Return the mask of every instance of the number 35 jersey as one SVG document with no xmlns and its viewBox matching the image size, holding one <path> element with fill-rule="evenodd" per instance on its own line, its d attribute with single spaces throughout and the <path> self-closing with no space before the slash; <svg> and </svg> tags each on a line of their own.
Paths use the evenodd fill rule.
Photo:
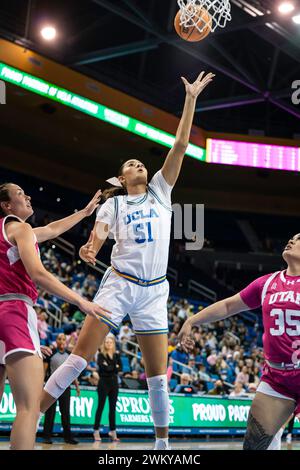
<svg viewBox="0 0 300 470">
<path fill-rule="evenodd" d="M 129 274 L 143 280 L 153 280 L 165 275 L 167 270 L 172 213 L 171 202 L 171 194 L 172 188 L 166 181 L 159 170 L 148 184 L 148 189 L 146 193 L 133 196 L 118 196 L 108 199 L 99 209 L 96 220 L 108 224 L 110 233 L 115 241 L 112 252 L 111 259 L 112 266 L 121 272 Z"/>
<path fill-rule="evenodd" d="M 243 301 L 250 309 L 262 307 L 264 331 L 263 340 L 265 358 L 270 361 L 279 363 L 282 362 L 289 364 L 294 363 L 300 360 L 300 276 L 287 276 L 286 271 L 282 271 L 260 277 L 239 293 Z"/>
</svg>

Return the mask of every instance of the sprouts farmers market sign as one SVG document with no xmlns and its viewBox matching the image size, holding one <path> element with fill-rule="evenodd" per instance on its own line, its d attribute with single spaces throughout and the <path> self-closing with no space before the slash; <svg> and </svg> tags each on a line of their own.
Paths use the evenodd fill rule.
<svg viewBox="0 0 300 470">
<path fill-rule="evenodd" d="M 216 432 L 226 433 L 231 431 L 236 432 L 241 432 L 245 431 L 251 400 L 246 400 L 214 398 L 209 398 L 198 396 L 186 396 L 175 394 L 170 394 L 170 422 L 171 432 L 193 434 Z M 141 392 L 125 390 L 120 390 L 117 405 L 117 428 L 121 432 L 147 433 L 153 425 L 150 410 L 148 392 Z M 75 397 L 75 393 L 73 389 L 70 407 L 71 421 L 73 429 L 78 431 L 91 430 L 98 402 L 96 390 L 85 387 L 81 392 L 81 397 Z M 0 408 L 0 431 L 13 421 L 15 414 L 15 406 L 9 386 L 7 384 Z M 101 424 L 106 428 L 108 424 L 108 400 L 105 407 Z M 57 408 L 55 423 L 60 425 L 60 416 Z M 295 425 L 299 428 L 299 422 Z"/>
</svg>

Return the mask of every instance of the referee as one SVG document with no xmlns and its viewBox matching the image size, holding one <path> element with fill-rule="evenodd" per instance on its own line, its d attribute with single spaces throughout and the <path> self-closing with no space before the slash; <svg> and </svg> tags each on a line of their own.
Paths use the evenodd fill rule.
<svg viewBox="0 0 300 470">
<path fill-rule="evenodd" d="M 56 369 L 67 359 L 70 353 L 66 349 L 66 335 L 62 333 L 57 336 L 56 341 L 57 347 L 54 349 L 51 357 L 46 357 L 45 364 L 46 373 L 48 377 L 53 374 Z M 71 433 L 70 416 L 70 405 L 71 391 L 69 386 L 58 400 L 59 404 L 59 408 L 61 415 L 61 419 L 63 430 L 64 441 L 69 444 L 74 445 L 78 444 L 78 441 L 72 437 Z M 52 444 L 52 434 L 57 402 L 55 402 L 45 413 L 43 440 L 44 444 Z M 77 379 L 74 382 L 78 397 L 80 394 L 80 390 Z"/>
</svg>

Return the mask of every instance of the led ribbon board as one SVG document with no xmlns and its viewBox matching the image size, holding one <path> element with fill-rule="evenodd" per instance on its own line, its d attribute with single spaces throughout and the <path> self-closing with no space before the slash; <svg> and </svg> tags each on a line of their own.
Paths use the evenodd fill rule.
<svg viewBox="0 0 300 470">
<path fill-rule="evenodd" d="M 45 81 L 37 77 L 28 74 L 0 62 L 0 79 L 6 81 L 22 88 L 40 95 L 94 117 L 100 120 L 121 128 L 127 131 L 138 135 L 144 138 L 165 146 L 171 148 L 175 141 L 175 136 L 137 120 L 129 116 L 95 102 Z M 189 144 L 186 154 L 201 161 L 205 161 L 205 150 L 197 145 Z"/>
<path fill-rule="evenodd" d="M 270 169 L 294 171 L 300 171 L 300 147 L 281 146 L 246 142 L 221 140 L 215 139 L 207 139 L 206 161 L 212 163 L 253 167 L 259 168 Z"/>
</svg>

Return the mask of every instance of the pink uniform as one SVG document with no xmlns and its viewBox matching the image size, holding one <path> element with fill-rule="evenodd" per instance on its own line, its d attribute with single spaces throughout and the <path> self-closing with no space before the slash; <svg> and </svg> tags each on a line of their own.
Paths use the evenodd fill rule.
<svg viewBox="0 0 300 470">
<path fill-rule="evenodd" d="M 296 403 L 297 413 L 300 413 L 300 276 L 287 276 L 286 271 L 282 271 L 260 277 L 243 290 L 240 293 L 242 300 L 251 309 L 262 307 L 264 331 L 263 340 L 264 353 L 266 362 L 261 380 L 271 386 L 273 390 L 286 397 L 293 399 Z M 280 370 L 270 366 L 269 362 L 279 364 L 285 369 Z"/>
<path fill-rule="evenodd" d="M 34 283 L 29 276 L 19 256 L 18 248 L 9 242 L 6 234 L 5 225 L 8 221 L 14 220 L 23 221 L 17 217 L 11 215 L 4 218 L 0 218 L 0 364 L 5 364 L 5 358 L 12 353 L 19 351 L 24 351 L 32 353 L 38 353 L 41 357 L 40 348 L 40 344 L 37 326 L 37 318 L 33 306 L 37 299 L 38 295 L 36 287 Z M 38 245 L 35 241 L 36 248 L 38 252 Z"/>
</svg>

